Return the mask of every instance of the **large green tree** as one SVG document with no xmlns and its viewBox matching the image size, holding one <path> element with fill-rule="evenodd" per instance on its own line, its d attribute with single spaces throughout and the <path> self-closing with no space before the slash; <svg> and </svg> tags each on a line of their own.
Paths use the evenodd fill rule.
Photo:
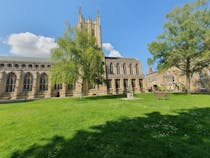
<svg viewBox="0 0 210 158">
<path fill-rule="evenodd" d="M 167 22 L 165 24 L 163 33 L 159 36 L 158 36 L 156 41 L 151 42 L 149 45 L 149 50 L 153 56 L 153 59 L 157 61 L 159 70 L 165 70 L 169 68 L 174 66 L 181 70 L 186 77 L 186 88 L 187 92 L 190 92 L 190 85 L 191 79 L 194 73 L 199 72 L 204 68 L 210 66 L 210 10 L 206 0 L 198 0 L 191 4 L 188 3 L 181 7 L 173 9 L 172 12 L 166 15 Z"/>
<path fill-rule="evenodd" d="M 74 28 L 72 29 L 69 25 L 64 34 L 64 36 L 59 38 L 57 43 L 58 47 L 52 50 L 51 55 L 54 63 L 51 71 L 52 81 L 54 84 L 59 83 L 71 84 L 75 84 L 75 82 L 80 81 L 82 89 L 81 90 L 83 95 L 85 90 L 89 90 L 87 89 L 84 88 L 89 86 L 89 84 L 99 84 L 102 82 L 104 70 L 103 68 L 104 62 L 104 57 L 103 53 L 99 47 L 97 46 L 95 37 L 85 29 L 80 29 Z"/>
</svg>

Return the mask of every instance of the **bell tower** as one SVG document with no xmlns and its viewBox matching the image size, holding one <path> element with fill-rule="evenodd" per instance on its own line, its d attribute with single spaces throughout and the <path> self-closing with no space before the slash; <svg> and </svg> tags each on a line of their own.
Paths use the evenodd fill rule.
<svg viewBox="0 0 210 158">
<path fill-rule="evenodd" d="M 79 11 L 78 27 L 80 29 L 86 28 L 88 31 L 88 32 L 95 36 L 97 44 L 100 47 L 98 48 L 102 48 L 102 44 L 101 29 L 101 25 L 100 15 L 99 11 L 98 14 L 96 18 L 94 19 L 96 20 L 91 20 L 93 19 L 89 18 L 86 20 L 83 16 L 82 12 L 82 8 L 80 8 Z"/>
</svg>

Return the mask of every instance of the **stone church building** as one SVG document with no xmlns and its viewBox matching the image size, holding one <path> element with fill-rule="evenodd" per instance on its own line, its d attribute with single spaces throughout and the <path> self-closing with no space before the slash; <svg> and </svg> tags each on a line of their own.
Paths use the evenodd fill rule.
<svg viewBox="0 0 210 158">
<path fill-rule="evenodd" d="M 150 69 L 147 75 L 145 76 L 144 81 L 144 85 L 145 91 L 152 92 L 158 90 L 158 87 L 161 87 L 165 89 L 165 91 L 173 92 L 177 93 L 181 92 L 185 92 L 186 88 L 185 86 L 186 84 L 186 77 L 178 68 L 174 67 L 173 67 L 164 72 L 160 72 L 156 71 L 154 73 L 150 67 Z M 190 85 L 191 89 L 190 91 L 195 93 L 196 92 L 210 92 L 210 67 L 204 68 L 201 72 L 193 74 Z"/>
<path fill-rule="evenodd" d="M 50 70 L 53 64 L 50 59 L 41 58 L 21 57 L 4 56 L 0 56 L 0 100 L 19 99 L 49 98 L 50 97 L 60 97 L 77 96 L 81 95 L 81 84 L 79 81 L 74 85 L 70 84 L 66 85 L 61 83 L 56 85 L 52 85 L 50 78 Z M 142 70 L 142 65 L 140 61 L 136 59 L 130 58 L 105 57 L 105 72 L 104 77 L 108 82 L 98 86 L 90 86 L 86 91 L 88 95 L 96 95 L 117 94 L 121 94 L 132 88 L 135 93 L 140 93 L 143 89 L 143 80 L 144 76 Z M 102 48 L 102 38 L 101 31 L 100 16 L 98 15 L 95 20 L 87 19 L 89 20 L 85 20 L 80 9 L 79 14 L 78 28 L 85 28 L 96 37 L 96 40 L 99 47 Z"/>
</svg>

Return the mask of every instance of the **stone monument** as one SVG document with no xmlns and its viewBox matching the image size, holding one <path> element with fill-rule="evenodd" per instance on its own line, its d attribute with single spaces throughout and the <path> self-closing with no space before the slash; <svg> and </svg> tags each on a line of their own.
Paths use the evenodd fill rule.
<svg viewBox="0 0 210 158">
<path fill-rule="evenodd" d="M 131 86 L 129 86 L 128 89 L 127 94 L 127 98 L 128 100 L 133 99 L 134 99 L 133 92 L 133 90 Z"/>
</svg>

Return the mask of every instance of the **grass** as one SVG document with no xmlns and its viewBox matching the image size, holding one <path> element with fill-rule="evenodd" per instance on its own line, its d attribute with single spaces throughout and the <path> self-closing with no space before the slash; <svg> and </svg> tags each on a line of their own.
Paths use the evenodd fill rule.
<svg viewBox="0 0 210 158">
<path fill-rule="evenodd" d="M 0 104 L 0 158 L 5 158 L 9 157 L 16 158 L 105 158 L 160 158 L 164 157 L 177 158 L 198 158 L 210 157 L 210 95 L 187 95 L 171 94 L 168 100 L 157 100 L 153 94 L 138 94 L 138 100 L 123 100 L 118 96 L 96 97 L 89 97 L 83 100 L 76 98 L 54 99 L 41 100 L 24 102 Z"/>
</svg>

